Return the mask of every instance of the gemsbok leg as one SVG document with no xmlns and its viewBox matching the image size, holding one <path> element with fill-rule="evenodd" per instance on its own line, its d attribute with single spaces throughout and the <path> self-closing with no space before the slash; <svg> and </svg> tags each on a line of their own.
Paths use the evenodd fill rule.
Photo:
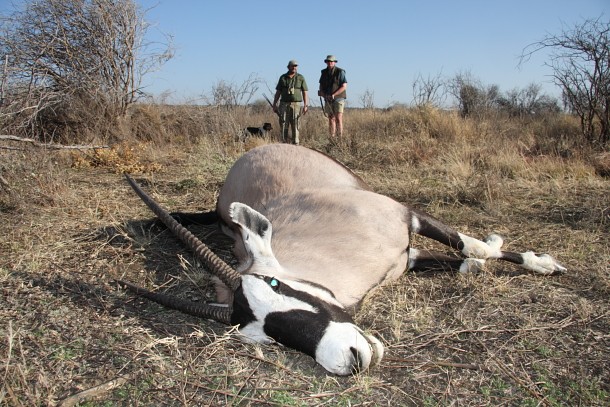
<svg viewBox="0 0 610 407">
<path fill-rule="evenodd" d="M 462 271 L 472 270 L 472 267 L 479 268 L 486 259 L 498 259 L 513 263 L 540 274 L 549 275 L 558 272 L 563 272 L 567 269 L 548 254 L 537 254 L 531 251 L 520 253 L 501 250 L 503 239 L 498 235 L 492 234 L 482 241 L 458 232 L 431 216 L 418 210 L 410 209 L 411 219 L 411 232 L 430 238 L 461 252 L 467 259 L 462 259 L 437 253 L 418 251 L 413 249 L 409 250 L 413 255 L 409 262 L 409 267 L 415 270 L 427 266 L 433 261 L 441 264 L 446 264 L 452 268 Z"/>
</svg>

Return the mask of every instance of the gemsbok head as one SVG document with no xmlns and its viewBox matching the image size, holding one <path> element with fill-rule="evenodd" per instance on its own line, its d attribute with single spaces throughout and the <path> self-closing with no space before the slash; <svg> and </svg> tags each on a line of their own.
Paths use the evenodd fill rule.
<svg viewBox="0 0 610 407">
<path fill-rule="evenodd" d="M 482 241 L 458 232 L 429 215 L 371 191 L 357 175 L 327 155 L 302 147 L 283 144 L 270 144 L 250 150 L 233 165 L 219 194 L 216 211 L 204 214 L 170 214 L 158 205 L 127 175 L 128 182 L 162 222 L 204 262 L 216 278 L 217 304 L 194 303 L 142 289 L 128 282 L 120 281 L 134 292 L 166 306 L 191 314 L 238 326 L 240 337 L 246 341 L 262 343 L 278 342 L 309 355 L 328 371 L 338 375 L 347 375 L 367 369 L 382 360 L 384 348 L 380 341 L 357 326 L 352 317 L 364 297 L 374 289 L 401 276 L 405 270 L 417 270 L 437 266 L 462 271 L 479 269 L 486 259 L 507 260 L 544 275 L 566 270 L 549 255 L 530 252 L 518 253 L 501 250 L 503 240 L 495 234 Z M 239 263 L 237 269 L 231 268 L 185 228 L 184 223 L 217 221 L 225 233 L 234 239 L 234 253 Z M 414 249 L 410 245 L 410 233 L 429 237 L 458 251 L 462 255 L 451 255 Z"/>
</svg>

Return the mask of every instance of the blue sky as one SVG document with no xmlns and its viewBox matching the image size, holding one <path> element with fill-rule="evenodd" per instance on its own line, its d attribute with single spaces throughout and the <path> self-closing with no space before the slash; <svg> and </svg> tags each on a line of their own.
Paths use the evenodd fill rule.
<svg viewBox="0 0 610 407">
<path fill-rule="evenodd" d="M 153 30 L 173 35 L 177 50 L 176 55 L 162 70 L 149 78 L 151 92 L 169 90 L 177 101 L 196 98 L 208 92 L 220 80 L 240 85 L 253 73 L 264 79 L 272 90 L 280 74 L 284 72 L 289 59 L 299 60 L 299 72 L 304 75 L 315 100 L 320 71 L 326 65 L 322 62 L 327 54 L 335 54 L 339 60 L 338 66 L 347 70 L 348 98 L 352 106 L 360 105 L 360 97 L 367 89 L 374 92 L 375 105 L 383 107 L 395 102 L 408 103 L 412 102 L 412 82 L 418 75 L 452 77 L 461 72 L 470 72 L 486 85 L 497 84 L 502 91 L 525 87 L 532 82 L 541 84 L 545 93 L 558 97 L 559 91 L 550 82 L 550 69 L 543 66 L 546 54 L 540 54 L 518 69 L 518 57 L 527 45 L 590 17 L 610 16 L 610 0 L 528 0 L 496 1 L 492 0 L 364 1 L 354 0 L 283 2 L 263 0 L 253 1 L 137 0 L 145 9 L 152 7 L 147 14 L 148 20 L 156 24 Z M 270 94 L 264 85 L 261 91 Z"/>
<path fill-rule="evenodd" d="M 149 33 L 151 41 L 161 38 L 160 32 L 173 36 L 177 54 L 159 71 L 148 76 L 145 81 L 147 91 L 156 94 L 168 91 L 173 102 L 197 100 L 221 80 L 240 85 L 253 73 L 266 81 L 259 94 L 274 88 L 278 78 L 285 71 L 288 60 L 296 59 L 300 62 L 299 72 L 304 75 L 315 100 L 320 71 L 326 65 L 322 62 L 327 54 L 335 54 L 339 60 L 338 66 L 346 69 L 348 82 L 348 98 L 352 106 L 360 106 L 360 96 L 368 89 L 374 93 L 375 105 L 382 107 L 397 102 L 410 104 L 412 83 L 418 75 L 452 77 L 461 72 L 469 72 L 485 85 L 498 84 L 501 91 L 524 87 L 531 83 L 541 84 L 545 93 L 558 96 L 560 91 L 550 83 L 550 69 L 543 66 L 545 55 L 541 53 L 518 69 L 518 58 L 523 48 L 547 35 L 560 33 L 563 27 L 570 27 L 586 18 L 610 17 L 610 0 L 423 0 L 419 1 L 397 0 L 325 0 L 289 1 L 251 0 L 135 0 L 147 11 L 145 19 L 154 24 Z"/>
</svg>

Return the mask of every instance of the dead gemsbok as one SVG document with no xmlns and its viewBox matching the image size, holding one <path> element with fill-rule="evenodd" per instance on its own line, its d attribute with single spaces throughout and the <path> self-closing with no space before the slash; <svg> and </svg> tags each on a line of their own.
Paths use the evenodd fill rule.
<svg viewBox="0 0 610 407">
<path fill-rule="evenodd" d="M 383 355 L 383 344 L 354 324 L 352 316 L 362 299 L 374 289 L 400 276 L 405 270 L 426 268 L 433 264 L 462 271 L 479 267 L 487 259 L 505 260 L 545 275 L 566 269 L 547 254 L 519 253 L 501 251 L 502 239 L 495 234 L 482 241 L 455 231 L 431 216 L 371 191 L 359 177 L 338 162 L 323 154 L 303 147 L 280 144 L 260 146 L 248 152 L 233 165 L 219 194 L 216 211 L 199 216 L 171 215 L 151 200 L 128 175 L 130 184 L 153 211 L 208 267 L 217 278 L 217 297 L 225 306 L 187 302 L 121 282 L 140 295 L 180 311 L 238 326 L 241 337 L 247 341 L 263 343 L 277 342 L 310 355 L 329 372 L 344 376 L 368 368 L 379 362 Z M 218 220 L 224 232 L 235 240 L 234 253 L 240 264 L 236 270 L 228 266 L 175 219 L 187 222 L 199 220 L 209 221 L 211 217 Z M 462 257 L 421 251 L 410 247 L 410 233 L 416 233 L 436 240 L 461 252 Z"/>
</svg>

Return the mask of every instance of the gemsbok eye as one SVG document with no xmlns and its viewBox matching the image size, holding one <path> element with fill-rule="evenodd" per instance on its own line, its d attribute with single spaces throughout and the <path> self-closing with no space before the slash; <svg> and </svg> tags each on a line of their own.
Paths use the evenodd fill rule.
<svg viewBox="0 0 610 407">
<path fill-rule="evenodd" d="M 280 284 L 280 283 L 276 278 L 272 277 L 271 278 L 267 277 L 265 280 L 273 290 L 277 292 L 279 290 Z"/>
</svg>

